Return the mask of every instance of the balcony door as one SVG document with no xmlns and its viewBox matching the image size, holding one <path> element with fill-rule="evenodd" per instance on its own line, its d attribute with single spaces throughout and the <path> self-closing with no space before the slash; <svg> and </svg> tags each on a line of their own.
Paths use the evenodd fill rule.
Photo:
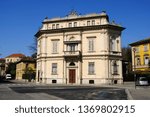
<svg viewBox="0 0 150 117">
<path fill-rule="evenodd" d="M 75 83 L 76 71 L 75 69 L 69 69 L 69 83 Z"/>
</svg>

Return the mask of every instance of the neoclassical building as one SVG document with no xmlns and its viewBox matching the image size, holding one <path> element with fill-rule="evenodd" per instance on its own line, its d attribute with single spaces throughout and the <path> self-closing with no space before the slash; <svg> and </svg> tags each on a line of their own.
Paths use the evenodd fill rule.
<svg viewBox="0 0 150 117">
<path fill-rule="evenodd" d="M 110 24 L 108 15 L 104 12 L 96 14 L 79 15 L 76 11 L 71 11 L 70 14 L 65 17 L 61 18 L 51 18 L 53 19 L 45 18 L 42 23 L 42 27 L 35 35 L 37 38 L 37 70 L 36 74 L 37 82 L 53 84 L 103 84 L 118 83 L 122 83 L 122 64 L 121 41 L 121 32 L 125 29 L 113 22 Z"/>
</svg>

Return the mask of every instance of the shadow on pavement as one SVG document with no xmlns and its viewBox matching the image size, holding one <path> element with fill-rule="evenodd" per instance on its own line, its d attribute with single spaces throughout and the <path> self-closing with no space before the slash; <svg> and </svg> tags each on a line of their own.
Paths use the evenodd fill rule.
<svg viewBox="0 0 150 117">
<path fill-rule="evenodd" d="M 40 88 L 34 87 L 9 87 L 13 90 L 18 93 L 47 93 L 47 94 L 55 96 L 61 98 L 69 100 L 127 100 L 127 96 L 124 89 L 112 88 L 105 87 L 97 88 L 85 87 L 87 88 L 79 87 L 80 88 L 76 87 L 62 87 L 61 89 L 61 87 L 53 89 L 47 87 L 43 88 L 45 87 L 38 87 Z"/>
<path fill-rule="evenodd" d="M 6 84 L 15 83 L 10 80 L 2 79 L 0 77 L 0 84 Z"/>
</svg>

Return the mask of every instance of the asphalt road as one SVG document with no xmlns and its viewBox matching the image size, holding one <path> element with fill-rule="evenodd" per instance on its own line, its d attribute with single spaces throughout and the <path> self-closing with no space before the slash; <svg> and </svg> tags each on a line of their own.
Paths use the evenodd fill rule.
<svg viewBox="0 0 150 117">
<path fill-rule="evenodd" d="M 127 98 L 127 96 L 124 89 L 108 87 L 101 87 L 83 86 L 58 86 L 38 85 L 31 83 L 18 82 L 10 81 L 0 81 L 0 100 L 58 100 L 56 99 L 65 100 L 126 100 Z"/>
</svg>

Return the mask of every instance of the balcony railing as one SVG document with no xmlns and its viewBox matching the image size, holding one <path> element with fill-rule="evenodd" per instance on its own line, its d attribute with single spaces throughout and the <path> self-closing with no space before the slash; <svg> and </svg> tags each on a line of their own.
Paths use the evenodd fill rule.
<svg viewBox="0 0 150 117">
<path fill-rule="evenodd" d="M 64 55 L 65 57 L 74 56 L 80 56 L 81 54 L 81 52 L 79 51 L 64 51 Z"/>
</svg>

